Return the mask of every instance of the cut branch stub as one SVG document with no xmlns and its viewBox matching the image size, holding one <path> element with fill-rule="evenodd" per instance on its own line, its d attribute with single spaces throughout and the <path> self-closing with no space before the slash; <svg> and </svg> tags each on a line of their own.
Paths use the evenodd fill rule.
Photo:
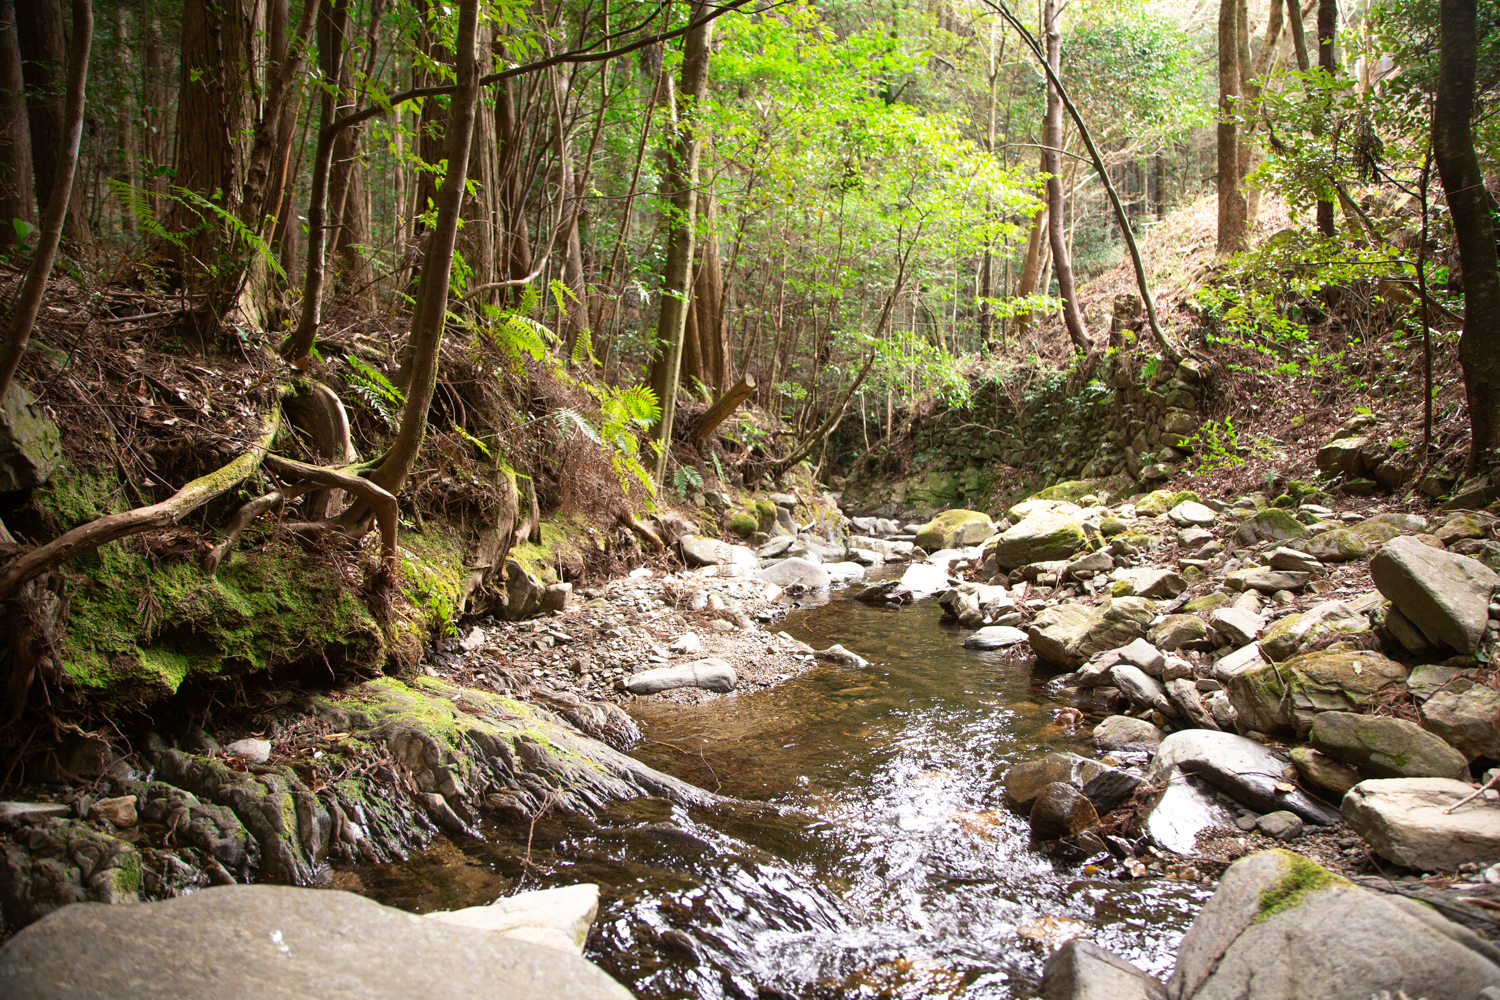
<svg viewBox="0 0 1500 1000">
<path fill-rule="evenodd" d="M 756 380 L 752 374 L 746 373 L 737 383 L 726 392 L 703 413 L 691 435 L 694 441 L 706 440 L 756 389 Z"/>
</svg>

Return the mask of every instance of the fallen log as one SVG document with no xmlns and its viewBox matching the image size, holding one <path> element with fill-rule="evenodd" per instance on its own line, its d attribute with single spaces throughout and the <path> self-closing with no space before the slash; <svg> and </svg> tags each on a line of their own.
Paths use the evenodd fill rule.
<svg viewBox="0 0 1500 1000">
<path fill-rule="evenodd" d="M 724 420 L 728 418 L 756 389 L 756 380 L 752 374 L 746 373 L 738 382 L 716 400 L 700 417 L 690 436 L 696 442 L 704 440 L 710 436 Z"/>
</svg>

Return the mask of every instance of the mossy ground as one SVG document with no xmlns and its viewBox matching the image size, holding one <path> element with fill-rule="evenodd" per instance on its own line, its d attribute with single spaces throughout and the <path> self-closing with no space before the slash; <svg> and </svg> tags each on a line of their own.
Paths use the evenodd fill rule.
<svg viewBox="0 0 1500 1000">
<path fill-rule="evenodd" d="M 1259 911 L 1253 922 L 1258 923 L 1268 919 L 1276 914 L 1299 906 L 1309 894 L 1322 890 L 1350 884 L 1346 879 L 1331 872 L 1306 857 L 1283 850 L 1273 851 L 1283 861 L 1285 874 L 1279 882 L 1261 891 Z"/>
<path fill-rule="evenodd" d="M 559 565 L 583 565 L 589 550 L 600 548 L 601 536 L 588 520 L 580 516 L 560 514 L 543 520 L 540 526 L 541 544 L 526 542 L 512 547 L 508 557 L 516 559 L 525 570 L 545 584 L 560 583 Z"/>
</svg>

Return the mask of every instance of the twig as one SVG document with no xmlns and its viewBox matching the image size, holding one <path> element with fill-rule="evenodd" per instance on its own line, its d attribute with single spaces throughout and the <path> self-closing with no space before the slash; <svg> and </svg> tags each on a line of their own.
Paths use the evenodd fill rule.
<svg viewBox="0 0 1500 1000">
<path fill-rule="evenodd" d="M 1487 781 L 1473 792 L 1455 804 L 1443 810 L 1444 815 L 1450 814 L 1462 806 L 1482 796 L 1484 792 L 1494 787 L 1500 780 L 1500 770 L 1496 770 L 1495 774 Z"/>
</svg>

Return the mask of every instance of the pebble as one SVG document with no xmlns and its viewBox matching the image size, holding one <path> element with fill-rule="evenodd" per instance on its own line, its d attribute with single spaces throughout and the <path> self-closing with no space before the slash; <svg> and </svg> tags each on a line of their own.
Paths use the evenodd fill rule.
<svg viewBox="0 0 1500 1000">
<path fill-rule="evenodd" d="M 223 749 L 226 756 L 243 758 L 247 764 L 263 764 L 268 761 L 272 747 L 269 741 L 256 738 L 246 738 L 226 745 Z"/>
</svg>

